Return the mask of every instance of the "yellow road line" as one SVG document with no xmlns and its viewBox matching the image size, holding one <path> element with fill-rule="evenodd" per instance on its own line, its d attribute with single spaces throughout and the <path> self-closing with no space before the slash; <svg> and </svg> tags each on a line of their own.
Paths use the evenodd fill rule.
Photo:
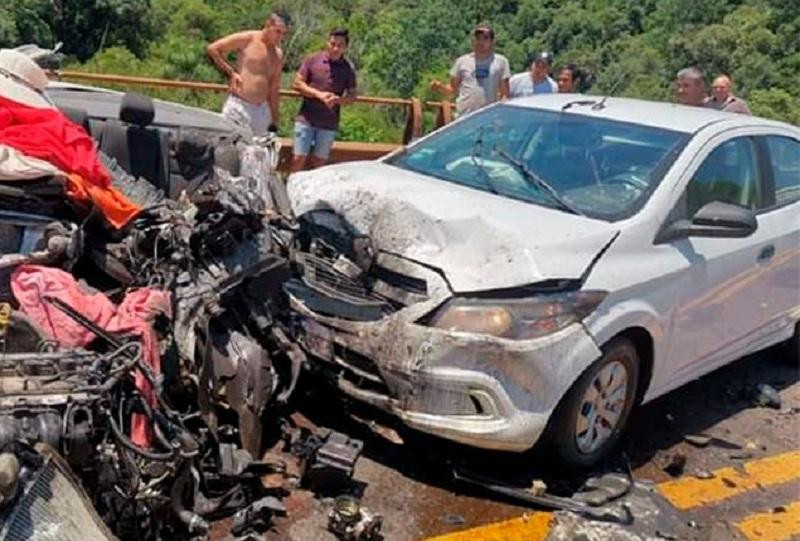
<svg viewBox="0 0 800 541">
<path fill-rule="evenodd" d="M 688 477 L 658 484 L 659 492 L 678 509 L 684 510 L 714 503 L 742 494 L 755 488 L 781 484 L 800 479 L 800 450 L 751 461 L 743 465 L 744 473 L 729 467 L 714 470 L 714 478 L 705 480 Z M 525 517 L 521 517 L 443 535 L 426 541 L 536 541 L 543 540 L 549 534 L 553 513 L 538 512 Z M 751 532 L 764 532 L 765 537 L 748 537 L 753 541 L 774 541 L 786 539 L 800 532 L 800 503 L 787 507 L 787 513 L 755 515 L 741 522 L 740 529 L 749 536 Z M 785 531 L 789 532 L 787 537 L 769 537 L 774 531 L 776 535 Z"/>
<path fill-rule="evenodd" d="M 749 541 L 786 541 L 800 537 L 800 501 L 787 506 L 785 512 L 771 512 L 755 514 L 745 518 L 736 525 Z"/>
<path fill-rule="evenodd" d="M 728 467 L 713 471 L 715 478 L 703 480 L 689 477 L 658 484 L 659 492 L 664 496 L 677 508 L 682 510 L 715 503 L 744 493 L 755 488 L 786 483 L 800 478 L 800 451 L 791 452 L 752 461 L 743 465 L 744 474 L 733 468 Z"/>
<path fill-rule="evenodd" d="M 553 514 L 548 512 L 539 512 L 529 515 L 466 530 L 445 534 L 441 536 L 428 539 L 428 541 L 543 541 L 549 533 Z"/>
</svg>

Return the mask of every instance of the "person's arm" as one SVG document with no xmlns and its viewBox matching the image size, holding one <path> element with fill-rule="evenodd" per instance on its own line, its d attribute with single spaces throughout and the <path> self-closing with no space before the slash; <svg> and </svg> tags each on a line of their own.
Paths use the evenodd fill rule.
<svg viewBox="0 0 800 541">
<path fill-rule="evenodd" d="M 276 49 L 278 60 L 277 68 L 273 70 L 270 82 L 269 104 L 271 115 L 271 121 L 273 125 L 278 126 L 280 119 L 280 111 L 279 107 L 280 93 L 280 87 L 283 64 L 283 55 L 281 49 Z"/>
<path fill-rule="evenodd" d="M 510 87 L 509 78 L 505 78 L 500 81 L 499 90 L 499 100 L 507 100 L 510 96 Z"/>
<path fill-rule="evenodd" d="M 456 60 L 450 72 L 450 78 L 449 85 L 438 80 L 433 80 L 430 85 L 430 89 L 436 92 L 443 94 L 448 98 L 458 94 L 460 86 L 462 81 L 459 69 L 459 60 Z"/>
<path fill-rule="evenodd" d="M 501 78 L 498 91 L 499 91 L 499 100 L 507 100 L 510 96 L 510 76 L 511 78 L 510 66 L 508 60 L 503 57 L 502 65 L 501 70 Z"/>
<path fill-rule="evenodd" d="M 430 86 L 431 90 L 441 93 L 449 97 L 458 94 L 461 82 L 460 77 L 456 76 L 451 76 L 449 84 L 443 83 L 437 80 L 432 81 Z"/>
<path fill-rule="evenodd" d="M 293 88 L 301 94 L 304 98 L 316 99 L 320 101 L 328 107 L 333 108 L 338 97 L 334 94 L 329 92 L 324 92 L 314 88 L 308 84 L 307 80 L 308 76 L 308 67 L 305 61 L 295 75 L 293 82 Z"/>
<path fill-rule="evenodd" d="M 241 50 L 245 48 L 251 38 L 251 32 L 239 32 L 222 38 L 215 41 L 207 46 L 206 51 L 209 57 L 218 69 L 222 73 L 228 78 L 230 91 L 236 93 L 241 87 L 242 82 L 240 74 L 235 69 L 227 60 L 227 55 L 232 52 Z"/>
</svg>

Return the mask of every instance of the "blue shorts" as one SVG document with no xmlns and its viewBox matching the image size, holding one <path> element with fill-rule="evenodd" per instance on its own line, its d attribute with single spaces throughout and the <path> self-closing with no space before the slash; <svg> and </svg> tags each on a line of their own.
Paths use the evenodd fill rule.
<svg viewBox="0 0 800 541">
<path fill-rule="evenodd" d="M 293 151 L 295 156 L 308 156 L 313 146 L 313 155 L 317 158 L 323 160 L 327 160 L 337 132 L 335 130 L 331 130 L 316 128 L 304 122 L 296 121 L 294 125 L 294 130 Z"/>
</svg>

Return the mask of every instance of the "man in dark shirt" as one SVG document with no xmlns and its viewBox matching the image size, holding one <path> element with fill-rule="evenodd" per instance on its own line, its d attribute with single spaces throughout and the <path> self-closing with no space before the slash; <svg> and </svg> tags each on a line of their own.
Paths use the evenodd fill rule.
<svg viewBox="0 0 800 541">
<path fill-rule="evenodd" d="M 314 151 L 308 161 L 311 168 L 318 167 L 326 163 L 339 125 L 340 106 L 354 103 L 356 95 L 356 76 L 354 67 L 344 56 L 349 44 L 349 35 L 347 29 L 335 29 L 330 32 L 326 50 L 309 56 L 304 61 L 295 76 L 293 87 L 303 96 L 303 101 L 295 121 L 293 149 L 294 153 L 291 166 L 291 172 L 301 171 L 305 166 L 309 153 Z"/>
</svg>

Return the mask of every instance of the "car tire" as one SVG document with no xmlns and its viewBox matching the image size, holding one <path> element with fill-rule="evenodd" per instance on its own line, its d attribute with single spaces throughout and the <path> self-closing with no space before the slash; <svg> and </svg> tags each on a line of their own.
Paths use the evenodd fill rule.
<svg viewBox="0 0 800 541">
<path fill-rule="evenodd" d="M 602 349 L 603 355 L 586 370 L 573 385 L 559 404 L 552 420 L 550 444 L 564 466 L 575 469 L 588 468 L 607 458 L 617 445 L 636 401 L 639 372 L 639 356 L 633 343 L 628 338 L 618 337 L 607 343 Z M 624 377 L 624 391 L 619 391 L 620 377 Z M 609 392 L 618 389 L 616 397 Z"/>
</svg>

